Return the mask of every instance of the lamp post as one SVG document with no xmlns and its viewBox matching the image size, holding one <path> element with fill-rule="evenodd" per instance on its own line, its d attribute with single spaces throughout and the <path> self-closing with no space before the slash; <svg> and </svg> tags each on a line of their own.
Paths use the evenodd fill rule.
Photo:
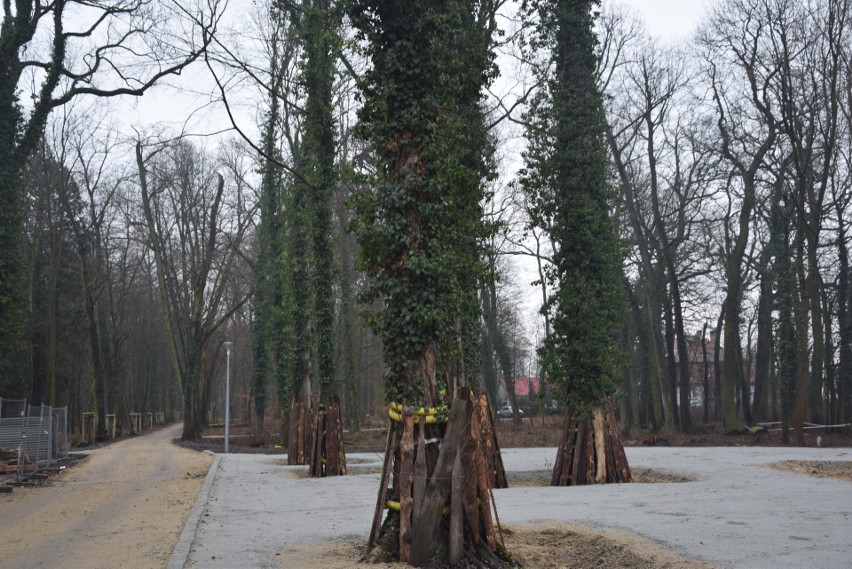
<svg viewBox="0 0 852 569">
<path fill-rule="evenodd" d="M 233 342 L 227 340 L 224 344 L 226 351 L 226 384 L 225 407 L 224 448 L 224 453 L 229 453 L 229 425 L 230 393 L 230 358 Z"/>
</svg>

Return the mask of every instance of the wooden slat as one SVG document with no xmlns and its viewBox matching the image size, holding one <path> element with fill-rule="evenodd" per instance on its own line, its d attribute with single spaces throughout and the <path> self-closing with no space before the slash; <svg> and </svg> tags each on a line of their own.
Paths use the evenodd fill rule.
<svg viewBox="0 0 852 569">
<path fill-rule="evenodd" d="M 584 449 L 585 439 L 585 430 L 581 421 L 576 421 L 575 425 L 575 430 L 573 436 L 573 445 L 571 465 L 571 478 L 569 484 L 572 485 L 583 484 L 580 480 L 581 472 L 584 472 L 583 458 L 585 455 Z"/>
<path fill-rule="evenodd" d="M 413 495 L 413 511 L 417 516 L 421 510 L 425 495 L 427 479 L 426 443 L 425 430 L 426 429 L 425 416 L 419 415 L 419 424 L 418 441 L 416 451 L 413 474 L 414 478 Z"/>
<path fill-rule="evenodd" d="M 478 490 L 478 495 L 481 505 L 481 514 L 482 530 L 486 539 L 486 543 L 491 551 L 496 551 L 496 539 L 494 531 L 494 525 L 491 516 L 491 495 L 485 470 L 486 466 L 481 451 L 476 451 L 474 455 L 475 478 Z"/>
<path fill-rule="evenodd" d="M 411 494 L 414 481 L 414 418 L 411 407 L 405 407 L 402 411 L 403 428 L 402 435 L 399 445 L 399 481 L 400 485 L 399 494 L 399 561 L 406 564 L 411 554 L 411 515 L 414 505 L 414 499 Z"/>
<path fill-rule="evenodd" d="M 614 407 L 611 401 L 607 401 L 607 409 L 611 426 L 613 432 L 613 436 L 615 467 L 618 473 L 618 482 L 628 483 L 633 481 L 632 476 L 624 448 L 618 428 L 614 413 Z"/>
<path fill-rule="evenodd" d="M 461 452 L 457 448 L 452 471 L 451 503 L 449 537 L 449 553 L 448 560 L 450 565 L 456 565 L 461 561 L 464 550 L 464 525 L 463 521 L 464 517 L 462 491 L 463 480 L 466 476 L 462 469 Z"/>
<path fill-rule="evenodd" d="M 600 484 L 605 484 L 607 480 L 607 461 L 606 442 L 604 428 L 604 422 L 603 409 L 598 408 L 594 410 L 592 424 L 594 439 L 594 447 L 595 467 L 594 482 Z"/>
<path fill-rule="evenodd" d="M 297 450 L 297 464 L 305 464 L 305 440 L 304 432 L 305 434 L 304 423 L 304 404 L 299 401 L 297 411 L 297 424 L 296 428 Z"/>
<path fill-rule="evenodd" d="M 480 432 L 480 417 L 475 407 L 471 419 L 471 444 L 464 446 L 461 458 L 461 467 L 464 474 L 464 494 L 463 498 L 469 537 L 473 545 L 477 545 L 481 539 L 480 511 L 477 505 L 478 481 L 475 464 L 475 453 L 485 450 L 478 443 L 482 437 L 476 434 Z M 488 465 L 486 460 L 486 469 Z"/>
<path fill-rule="evenodd" d="M 413 477 L 414 444 L 413 435 L 414 419 L 411 408 L 407 406 L 403 410 L 404 429 L 400 445 L 400 528 L 399 532 L 400 548 L 400 562 L 405 563 L 409 561 L 412 545 Z"/>
<path fill-rule="evenodd" d="M 325 428 L 326 428 L 326 476 L 337 476 L 341 474 L 338 461 L 339 461 L 340 434 L 338 427 L 340 420 L 339 406 L 332 402 L 329 407 L 327 412 Z"/>
<path fill-rule="evenodd" d="M 298 445 L 297 438 L 298 434 L 297 427 L 297 406 L 295 402 L 291 402 L 288 425 L 289 429 L 288 452 L 288 465 L 294 465 L 298 464 Z"/>
<path fill-rule="evenodd" d="M 562 475 L 565 468 L 566 453 L 570 454 L 570 447 L 569 432 L 571 428 L 571 417 L 570 413 L 566 416 L 562 436 L 558 448 L 551 480 L 551 486 L 560 486 L 565 485 L 565 480 L 566 476 Z"/>
<path fill-rule="evenodd" d="M 455 398 L 452 404 L 451 414 L 434 470 L 427 484 L 426 497 L 421 511 L 414 523 L 416 529 L 409 562 L 416 566 L 426 563 L 433 554 L 434 546 L 438 539 L 443 508 L 446 504 L 451 492 L 451 473 L 456 450 L 462 442 L 462 437 L 469 432 L 466 427 L 470 413 L 470 398 Z"/>
<path fill-rule="evenodd" d="M 367 552 L 370 553 L 375 545 L 381 525 L 386 500 L 387 490 L 392 470 L 392 463 L 394 454 L 396 449 L 397 433 L 395 422 L 389 421 L 387 442 L 380 484 L 374 516 L 370 534 L 368 539 Z"/>
<path fill-rule="evenodd" d="M 488 400 L 487 394 L 483 394 L 480 399 L 480 404 L 482 408 L 482 416 L 488 427 L 488 451 L 492 459 L 492 464 L 494 472 L 494 481 L 493 488 L 507 488 L 509 487 L 501 452 L 491 414 L 490 404 Z"/>
<path fill-rule="evenodd" d="M 344 442 L 341 408 L 339 397 L 335 395 L 334 398 L 335 405 L 337 409 L 337 419 L 335 425 L 337 432 L 338 458 L 337 460 L 339 475 L 347 475 L 347 467 Z"/>
</svg>

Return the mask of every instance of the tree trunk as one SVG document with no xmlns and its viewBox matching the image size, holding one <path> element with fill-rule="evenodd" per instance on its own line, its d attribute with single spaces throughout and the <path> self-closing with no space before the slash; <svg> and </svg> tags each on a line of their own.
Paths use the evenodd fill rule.
<svg viewBox="0 0 852 569">
<path fill-rule="evenodd" d="M 722 333 L 724 325 L 725 308 L 723 303 L 717 323 L 714 336 L 714 367 L 713 414 L 714 420 L 721 421 L 722 399 L 722 378 L 723 372 L 722 351 Z"/>
<path fill-rule="evenodd" d="M 583 417 L 571 409 L 567 411 L 562 438 L 559 445 L 550 486 L 570 486 L 592 484 L 632 482 L 632 477 L 620 436 L 611 400 L 606 402 L 605 407 L 596 409 L 588 417 Z"/>
<path fill-rule="evenodd" d="M 796 349 L 797 371 L 794 400 L 791 420 L 797 445 L 804 445 L 804 423 L 806 415 L 810 380 L 809 365 L 809 315 L 812 289 L 809 284 L 805 266 L 805 223 L 800 214 L 797 221 L 796 242 L 796 272 L 799 289 L 799 302 L 796 317 L 796 332 L 797 338 Z M 798 208 L 800 212 L 804 206 L 804 197 L 801 193 L 798 197 Z"/>
<path fill-rule="evenodd" d="M 739 296 L 741 277 L 739 263 L 735 267 L 731 266 L 728 276 L 728 295 L 725 302 L 724 341 L 724 350 L 723 373 L 721 391 L 722 417 L 723 427 L 726 433 L 733 433 L 741 430 L 738 417 L 735 395 L 735 389 L 742 372 L 742 359 L 739 351 Z"/>
<path fill-rule="evenodd" d="M 670 404 L 670 414 L 667 414 L 667 420 L 671 426 L 679 430 L 681 429 L 680 416 L 678 409 L 678 388 L 677 365 L 675 354 L 675 333 L 671 303 L 663 301 L 663 307 L 665 328 L 666 378 L 666 391 Z M 660 285 L 660 289 L 663 290 L 665 285 L 663 281 L 665 272 L 661 270 L 659 271 Z"/>
<path fill-rule="evenodd" d="M 710 419 L 710 376 L 709 361 L 707 347 L 707 333 L 708 323 L 705 322 L 702 329 L 701 339 L 703 366 L 703 422 L 705 425 L 709 423 Z"/>
<path fill-rule="evenodd" d="M 823 395 L 823 388 L 825 383 L 824 366 L 826 359 L 826 352 L 823 321 L 823 309 L 821 289 L 822 289 L 816 250 L 818 243 L 814 240 L 811 246 L 815 251 L 809 253 L 808 285 L 810 289 L 812 350 L 811 367 L 808 389 L 808 414 L 811 422 L 818 424 L 825 424 L 825 403 Z"/>
<path fill-rule="evenodd" d="M 837 230 L 838 268 L 838 286 L 837 297 L 839 356 L 837 375 L 838 395 L 840 412 L 839 416 L 840 422 L 852 422 L 852 317 L 852 294 L 850 294 L 850 276 L 849 257 L 846 239 L 846 225 L 844 221 L 844 212 L 838 199 L 835 204 L 839 221 Z"/>
<path fill-rule="evenodd" d="M 767 420 L 767 403 L 768 387 L 770 382 L 771 364 L 771 351 L 773 330 L 772 313 L 772 307 L 774 302 L 771 279 L 766 273 L 766 263 L 762 263 L 763 267 L 760 273 L 760 293 L 757 311 L 757 343 L 755 359 L 755 377 L 752 413 L 755 422 Z"/>
</svg>

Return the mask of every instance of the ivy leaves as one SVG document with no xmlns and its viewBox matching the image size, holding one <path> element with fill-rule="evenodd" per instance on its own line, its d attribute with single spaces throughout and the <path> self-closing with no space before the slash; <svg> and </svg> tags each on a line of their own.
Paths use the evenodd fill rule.
<svg viewBox="0 0 852 569">
<path fill-rule="evenodd" d="M 577 412 L 586 413 L 599 406 L 616 389 L 619 355 L 615 333 L 623 314 L 620 290 L 622 258 L 615 224 L 610 214 L 612 191 L 607 182 L 607 166 L 604 139 L 605 125 L 601 99 L 594 79 L 596 39 L 592 31 L 593 7 L 598 3 L 591 0 L 535 0 L 524 5 L 529 15 L 536 13 L 538 23 L 528 44 L 533 50 L 548 49 L 551 59 L 546 87 L 532 105 L 529 117 L 533 125 L 529 132 L 530 143 L 522 183 L 535 207 L 536 222 L 545 222 L 556 247 L 546 278 L 555 291 L 545 309 L 551 314 L 552 333 L 541 351 L 542 365 L 553 381 L 562 385 L 568 401 Z"/>
<path fill-rule="evenodd" d="M 353 200 L 357 216 L 353 226 L 361 246 L 360 266 L 371 278 L 362 300 L 368 303 L 380 301 L 384 307 L 370 319 L 384 343 L 388 398 L 419 404 L 435 404 L 436 394 L 434 361 L 447 362 L 461 356 L 450 352 L 448 338 L 458 331 L 458 319 L 470 317 L 470 298 L 476 298 L 476 277 L 482 270 L 481 243 L 486 234 L 480 209 L 483 179 L 488 176 L 490 145 L 484 132 L 478 106 L 481 90 L 493 71 L 490 32 L 477 24 L 475 7 L 468 2 L 431 0 L 417 3 L 367 0 L 355 2 L 350 15 L 374 65 L 365 78 L 359 135 L 371 142 L 378 157 L 374 185 Z"/>
</svg>

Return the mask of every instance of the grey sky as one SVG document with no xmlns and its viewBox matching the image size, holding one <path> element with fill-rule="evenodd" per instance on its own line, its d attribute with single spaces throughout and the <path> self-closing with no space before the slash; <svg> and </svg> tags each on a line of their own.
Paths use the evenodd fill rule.
<svg viewBox="0 0 852 569">
<path fill-rule="evenodd" d="M 612 0 L 622 4 L 630 6 L 638 12 L 645 23 L 649 32 L 653 35 L 665 40 L 687 39 L 694 31 L 704 10 L 707 3 L 705 0 Z"/>
</svg>

